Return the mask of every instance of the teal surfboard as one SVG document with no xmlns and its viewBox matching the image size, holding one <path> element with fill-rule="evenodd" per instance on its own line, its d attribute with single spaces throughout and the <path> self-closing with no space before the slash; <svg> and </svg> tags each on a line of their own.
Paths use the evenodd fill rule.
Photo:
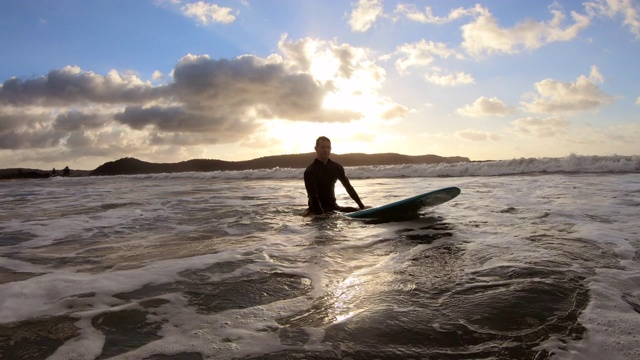
<svg viewBox="0 0 640 360">
<path fill-rule="evenodd" d="M 437 190 L 418 195 L 388 204 L 372 208 L 362 210 L 346 214 L 347 217 L 362 219 L 398 219 L 416 217 L 423 208 L 437 206 L 457 197 L 462 191 L 457 187 L 449 187 Z"/>
</svg>

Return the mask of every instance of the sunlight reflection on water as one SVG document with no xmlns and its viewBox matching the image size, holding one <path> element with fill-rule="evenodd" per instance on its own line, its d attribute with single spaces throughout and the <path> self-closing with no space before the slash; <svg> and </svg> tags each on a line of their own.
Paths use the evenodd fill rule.
<svg viewBox="0 0 640 360">
<path fill-rule="evenodd" d="M 458 185 L 463 191 L 459 197 L 410 221 L 374 224 L 337 215 L 324 218 L 304 218 L 299 215 L 305 207 L 304 187 L 299 180 L 217 180 L 193 178 L 125 178 L 29 183 L 35 189 L 2 190 L 9 207 L 0 209 L 0 292 L 3 302 L 0 351 L 18 358 L 23 345 L 14 334 L 42 335 L 40 358 L 57 350 L 40 331 L 56 324 L 66 330 L 60 332 L 61 354 L 82 358 L 83 345 L 109 356 L 150 359 L 172 347 L 174 354 L 195 354 L 217 358 L 280 359 L 288 355 L 306 358 L 387 359 L 429 357 L 449 359 L 488 358 L 544 358 L 582 342 L 588 326 L 597 327 L 603 319 L 589 313 L 598 323 L 583 322 L 591 302 L 619 310 L 619 322 L 632 321 L 639 288 L 610 289 L 625 282 L 619 279 L 594 292 L 602 274 L 624 275 L 629 285 L 635 277 L 626 268 L 634 265 L 638 191 L 622 202 L 619 193 L 634 183 L 618 177 L 539 176 L 535 177 L 362 179 L 352 181 L 366 205 L 375 206 L 443 186 Z M 126 346 L 118 345 L 118 334 L 125 334 L 133 340 Z M 338 192 L 340 204 L 351 205 L 347 193 Z M 594 299 L 594 294 L 614 294 L 606 301 Z M 629 313 L 621 313 L 615 300 L 627 305 Z M 81 331 L 83 343 L 75 340 Z"/>
</svg>

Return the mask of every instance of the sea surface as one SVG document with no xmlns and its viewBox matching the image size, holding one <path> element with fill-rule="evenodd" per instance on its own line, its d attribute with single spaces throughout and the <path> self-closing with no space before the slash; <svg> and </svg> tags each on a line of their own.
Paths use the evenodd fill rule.
<svg viewBox="0 0 640 360">
<path fill-rule="evenodd" d="M 418 219 L 383 223 L 351 219 L 342 215 L 308 218 L 300 216 L 307 204 L 301 169 L 289 169 L 4 181 L 0 183 L 0 359 L 554 359 L 640 359 L 640 156 L 570 156 L 565 157 L 451 164 L 348 167 L 347 174 L 366 205 L 375 206 L 444 187 L 458 186 L 463 192 L 454 200 L 425 211 Z M 354 205 L 339 183 L 336 188 L 339 204 Z"/>
</svg>

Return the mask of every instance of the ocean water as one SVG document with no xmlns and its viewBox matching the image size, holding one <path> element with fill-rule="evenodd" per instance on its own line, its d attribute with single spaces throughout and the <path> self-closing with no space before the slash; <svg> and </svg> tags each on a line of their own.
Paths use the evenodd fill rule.
<svg viewBox="0 0 640 360">
<path fill-rule="evenodd" d="M 9 181 L 0 182 L 0 359 L 638 359 L 640 353 L 640 156 L 570 156 L 562 158 L 532 159 L 474 163 L 346 168 L 365 205 L 375 206 L 447 186 L 461 187 L 462 195 L 409 221 L 374 223 L 337 215 L 321 218 L 302 218 L 306 200 L 301 169 L 288 169 Z M 340 204 L 353 204 L 339 184 L 336 189 Z"/>
</svg>

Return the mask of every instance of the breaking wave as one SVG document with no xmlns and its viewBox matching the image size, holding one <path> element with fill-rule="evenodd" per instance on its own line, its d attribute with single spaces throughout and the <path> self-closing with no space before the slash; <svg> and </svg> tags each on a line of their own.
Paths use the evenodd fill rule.
<svg viewBox="0 0 640 360">
<path fill-rule="evenodd" d="M 415 164 L 347 167 L 348 176 L 355 179 L 376 178 L 438 177 L 502 176 L 509 175 L 570 173 L 633 173 L 640 172 L 640 156 L 636 155 L 630 156 L 613 155 L 609 156 L 585 156 L 573 154 L 565 157 L 553 158 L 522 158 L 507 160 L 428 164 Z M 294 168 L 275 168 L 267 169 L 235 171 L 196 172 L 164 174 L 136 175 L 143 178 L 185 177 L 235 179 L 291 179 L 302 178 L 304 169 Z"/>
</svg>

